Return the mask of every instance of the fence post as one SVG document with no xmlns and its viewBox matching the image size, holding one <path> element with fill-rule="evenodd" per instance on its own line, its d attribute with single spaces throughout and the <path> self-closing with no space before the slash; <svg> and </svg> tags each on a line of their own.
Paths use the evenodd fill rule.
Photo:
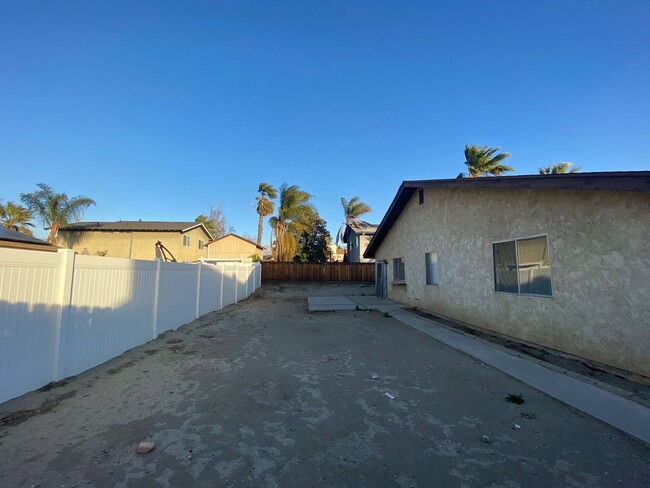
<svg viewBox="0 0 650 488">
<path fill-rule="evenodd" d="M 64 377 L 62 355 L 61 340 L 62 333 L 69 329 L 74 270 L 75 260 L 75 251 L 67 249 L 58 249 L 59 265 L 59 272 L 58 295 L 57 299 L 58 305 L 58 313 L 56 318 L 55 327 L 52 370 L 52 380 L 56 381 Z"/>
<path fill-rule="evenodd" d="M 155 259 L 156 264 L 155 275 L 154 288 L 152 309 L 152 339 L 155 339 L 157 336 L 157 319 L 158 313 L 159 293 L 159 289 L 161 270 L 161 261 L 160 257 Z"/>
<path fill-rule="evenodd" d="M 235 267 L 235 281 L 234 279 L 235 285 L 235 304 L 238 303 L 238 289 L 239 269 L 239 264 L 236 264 Z"/>
<path fill-rule="evenodd" d="M 196 297 L 196 305 L 195 318 L 199 318 L 200 303 L 201 281 L 202 264 L 200 261 L 198 264 L 197 280 Z"/>
<path fill-rule="evenodd" d="M 249 294 L 248 290 L 248 286 L 250 277 L 249 271 L 250 269 L 247 264 L 246 267 L 246 273 L 245 271 L 246 279 L 245 298 L 248 298 Z"/>
</svg>

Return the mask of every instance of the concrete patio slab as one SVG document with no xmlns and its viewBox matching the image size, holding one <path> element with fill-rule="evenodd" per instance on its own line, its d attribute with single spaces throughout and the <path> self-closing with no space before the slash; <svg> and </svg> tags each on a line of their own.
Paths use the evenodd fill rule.
<svg viewBox="0 0 650 488">
<path fill-rule="evenodd" d="M 366 309 L 377 310 L 381 312 L 389 312 L 407 307 L 407 306 L 398 302 L 391 300 L 374 296 L 359 296 L 355 295 L 348 298 Z"/>
<path fill-rule="evenodd" d="M 310 312 L 321 311 L 352 310 L 354 310 L 361 307 L 355 302 L 344 296 L 311 296 L 307 298 L 309 310 Z"/>
</svg>

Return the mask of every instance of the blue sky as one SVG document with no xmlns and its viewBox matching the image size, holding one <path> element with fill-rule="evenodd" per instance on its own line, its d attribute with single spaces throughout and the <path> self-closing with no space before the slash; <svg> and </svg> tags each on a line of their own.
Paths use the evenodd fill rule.
<svg viewBox="0 0 650 488">
<path fill-rule="evenodd" d="M 520 174 L 535 173 L 540 165 L 571 160 L 586 171 L 649 169 L 650 116 L 650 4 L 646 1 L 549 1 L 403 2 L 387 1 L 281 2 L 201 1 L 171 2 L 0 1 L 0 198 L 13 201 L 42 181 L 70 195 L 84 194 L 97 200 L 83 220 L 191 220 L 219 202 L 238 233 L 256 234 L 254 199 L 259 181 L 295 184 L 314 195 L 314 202 L 333 234 L 342 220 L 340 197 L 358 195 L 375 210 L 367 219 L 379 223 L 402 180 L 454 177 L 464 169 L 463 146 L 468 143 L 501 147 L 513 155 L 508 161 Z"/>
</svg>

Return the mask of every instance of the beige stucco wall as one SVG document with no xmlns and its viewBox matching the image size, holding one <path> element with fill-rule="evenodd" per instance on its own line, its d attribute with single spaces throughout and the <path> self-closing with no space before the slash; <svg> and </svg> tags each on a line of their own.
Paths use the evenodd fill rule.
<svg viewBox="0 0 650 488">
<path fill-rule="evenodd" d="M 249 242 L 232 235 L 231 234 L 209 244 L 209 258 L 234 259 L 251 258 L 252 255 L 257 255 L 261 260 L 263 251 L 253 244 Z"/>
<path fill-rule="evenodd" d="M 376 260 L 387 260 L 388 282 L 392 281 L 392 258 L 404 256 L 407 285 L 388 285 L 389 297 L 438 314 L 644 375 L 650 377 L 650 198 L 647 193 L 587 191 L 472 190 L 426 189 L 424 204 L 419 205 L 416 192 L 377 251 Z M 553 297 L 547 298 L 494 292 L 492 242 L 540 234 L 548 235 Z M 440 282 L 439 286 L 425 284 L 425 252 L 437 252 Z"/>
<path fill-rule="evenodd" d="M 183 234 L 179 232 L 141 232 L 119 231 L 85 231 L 81 232 L 71 231 L 59 231 L 59 244 L 81 253 L 87 252 L 90 256 L 106 250 L 106 256 L 148 260 L 155 259 L 155 243 L 159 240 L 164 244 L 179 262 L 189 262 L 196 261 L 203 257 L 207 257 L 208 251 L 207 245 L 201 250 L 198 246 L 199 240 L 203 240 L 206 245 L 210 239 L 201 228 L 197 227 Z M 183 246 L 183 235 L 190 235 L 190 247 Z"/>
</svg>

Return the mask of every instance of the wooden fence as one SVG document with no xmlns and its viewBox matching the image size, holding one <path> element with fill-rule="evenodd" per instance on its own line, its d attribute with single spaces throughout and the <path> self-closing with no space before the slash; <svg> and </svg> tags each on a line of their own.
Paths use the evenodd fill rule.
<svg viewBox="0 0 650 488">
<path fill-rule="evenodd" d="M 262 282 L 283 281 L 306 282 L 375 282 L 375 263 L 303 263 L 281 262 L 264 262 L 262 265 Z"/>
</svg>

